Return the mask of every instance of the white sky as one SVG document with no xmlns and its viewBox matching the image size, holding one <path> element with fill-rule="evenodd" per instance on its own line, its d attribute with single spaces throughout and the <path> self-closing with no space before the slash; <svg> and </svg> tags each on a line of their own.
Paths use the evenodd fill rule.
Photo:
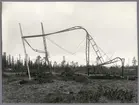
<svg viewBox="0 0 139 105">
<path fill-rule="evenodd" d="M 20 54 L 24 56 L 23 46 L 21 40 L 19 27 L 18 23 L 21 23 L 24 35 L 34 35 L 41 34 L 41 27 L 40 22 L 43 22 L 45 33 L 57 31 L 63 29 L 69 28 L 75 26 L 82 26 L 87 29 L 87 30 L 94 39 L 100 48 L 104 50 L 108 55 L 108 56 L 117 57 L 117 56 L 125 58 L 126 62 L 132 64 L 132 59 L 135 55 L 136 59 L 137 57 L 137 6 L 136 2 L 58 2 L 31 2 L 33 3 L 27 2 L 4 2 L 2 9 L 2 23 L 3 47 L 3 51 L 14 56 L 18 56 Z M 85 32 L 81 30 L 77 30 L 75 31 L 49 36 L 48 37 L 64 48 L 72 52 L 75 52 L 78 45 L 85 37 Z M 85 64 L 85 40 L 82 44 L 80 48 L 76 54 L 76 56 L 70 55 L 57 47 L 47 40 L 48 47 L 48 51 L 50 55 L 50 60 L 62 62 L 63 56 L 66 56 L 66 60 L 75 61 L 79 62 L 79 64 Z M 35 48 L 43 50 L 42 38 L 37 38 L 33 39 L 28 39 L 31 45 Z M 26 45 L 27 51 L 29 55 L 33 58 L 40 54 L 34 52 Z M 95 62 L 95 53 L 93 52 L 90 54 L 92 55 L 91 62 Z M 93 51 L 93 49 L 90 50 Z"/>
</svg>

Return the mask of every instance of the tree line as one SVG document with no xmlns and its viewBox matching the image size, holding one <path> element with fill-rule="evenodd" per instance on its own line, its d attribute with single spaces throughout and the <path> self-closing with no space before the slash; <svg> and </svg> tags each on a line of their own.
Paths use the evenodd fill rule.
<svg viewBox="0 0 139 105">
<path fill-rule="evenodd" d="M 26 62 L 25 58 L 24 60 L 22 59 L 20 53 L 19 55 L 16 59 L 15 57 L 10 55 L 9 53 L 8 55 L 5 51 L 2 55 L 2 70 L 6 70 L 19 71 L 26 71 L 27 69 Z M 47 69 L 48 67 L 48 65 L 44 62 L 44 58 L 40 58 L 42 57 L 38 55 L 34 61 L 31 60 L 29 56 L 28 59 L 28 64 L 30 69 Z M 52 64 L 52 62 L 50 62 L 51 67 L 60 68 L 60 67 L 69 66 L 78 67 L 78 62 L 71 61 L 73 62 L 68 63 L 64 60 L 62 61 L 60 61 L 62 62 L 58 64 L 56 61 Z"/>
<path fill-rule="evenodd" d="M 24 58 L 24 60 L 22 59 L 20 53 L 19 55 L 16 59 L 15 57 L 10 55 L 11 54 L 6 54 L 6 53 L 5 51 L 2 55 L 2 70 L 6 70 L 17 71 L 27 71 L 26 61 Z M 44 61 L 43 62 L 44 58 L 40 58 L 42 57 L 38 55 L 34 61 L 32 61 L 29 57 L 28 60 L 28 64 L 30 69 L 45 70 L 49 68 L 48 65 L 46 65 Z M 62 62 L 61 60 L 61 63 L 58 64 L 56 61 L 52 64 L 52 62 L 50 62 L 51 67 L 53 68 L 60 69 L 66 66 L 67 67 L 80 68 L 84 68 L 85 66 L 80 65 L 79 67 L 78 62 L 75 62 L 73 61 L 69 63 L 67 62 L 66 61 L 64 57 Z M 130 66 L 126 66 L 129 68 L 132 68 L 134 66 L 138 66 L 136 65 L 137 61 L 135 57 L 133 57 L 132 64 L 134 65 Z M 93 68 L 93 65 L 92 66 Z"/>
</svg>

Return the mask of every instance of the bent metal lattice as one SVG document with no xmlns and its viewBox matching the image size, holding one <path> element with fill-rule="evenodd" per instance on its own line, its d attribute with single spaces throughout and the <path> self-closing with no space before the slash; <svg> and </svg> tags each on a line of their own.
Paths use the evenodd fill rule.
<svg viewBox="0 0 139 105">
<path fill-rule="evenodd" d="M 53 35 L 65 32 L 77 30 L 82 30 L 86 32 L 86 46 L 85 50 L 86 60 L 86 65 L 88 72 L 88 76 L 89 74 L 90 66 L 89 68 L 90 62 L 90 45 L 92 46 L 93 50 L 94 50 L 97 57 L 98 62 L 97 65 L 98 66 L 100 66 L 114 63 L 120 61 L 121 61 L 122 68 L 122 72 L 121 76 L 123 76 L 124 65 L 125 59 L 123 58 L 117 57 L 113 59 L 110 59 L 106 54 L 107 53 L 102 52 L 104 51 L 100 49 L 92 37 L 86 29 L 81 26 L 76 26 L 69 28 L 54 32 L 45 34 L 44 32 L 43 23 L 41 23 L 42 33 L 43 34 L 37 35 L 23 36 L 22 27 L 21 29 L 21 24 L 19 23 L 20 30 L 21 34 L 21 37 L 23 45 L 25 56 L 26 63 L 28 72 L 29 80 L 31 80 L 30 70 L 29 67 L 27 57 L 28 59 L 27 50 L 26 52 L 25 41 L 31 49 L 36 52 L 40 53 L 44 53 L 45 55 L 45 64 L 49 66 L 47 67 L 50 67 L 49 58 L 48 60 L 47 46 L 45 37 L 49 35 Z M 41 37 L 43 38 L 44 50 L 45 51 L 37 50 L 39 49 L 34 49 L 29 43 L 27 40 L 27 38 L 35 38 L 37 37 Z M 103 56 L 107 56 L 107 58 L 110 60 L 106 61 L 103 58 Z M 58 45 L 57 45 L 57 46 L 61 47 Z M 62 47 L 61 48 L 62 50 Z M 50 71 L 51 73 L 51 70 Z"/>
</svg>

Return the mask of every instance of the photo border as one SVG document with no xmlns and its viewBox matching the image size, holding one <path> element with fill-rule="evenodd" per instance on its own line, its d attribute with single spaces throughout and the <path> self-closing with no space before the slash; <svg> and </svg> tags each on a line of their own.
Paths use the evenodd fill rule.
<svg viewBox="0 0 139 105">
<path fill-rule="evenodd" d="M 138 55 L 139 49 L 139 33 L 138 35 L 139 31 L 139 25 L 138 27 L 139 23 L 139 1 L 137 0 L 1 0 L 0 3 L 0 85 L 1 83 L 0 88 L 0 105 L 4 105 L 2 104 L 9 105 L 16 105 L 14 104 L 23 105 L 44 105 L 48 104 L 52 105 L 54 104 L 46 103 L 39 103 L 41 104 L 35 103 L 22 103 L 24 104 L 20 103 L 21 104 L 15 103 L 2 103 L 2 2 L 136 2 L 137 4 L 137 46 L 138 62 L 139 60 L 139 53 Z M 91 105 L 94 104 L 102 105 L 100 104 L 105 105 L 112 105 L 110 104 L 116 105 L 120 105 L 124 104 L 127 105 L 127 104 L 131 105 L 129 104 L 134 105 L 138 105 L 138 101 L 137 103 L 91 103 Z M 138 75 L 139 76 L 139 72 L 137 71 Z M 138 66 L 138 70 L 139 70 L 139 64 Z M 139 83 L 138 82 L 138 87 L 139 87 Z M 139 81 L 139 79 L 138 77 L 138 81 Z M 57 104 L 61 105 L 58 103 L 57 103 Z M 139 95 L 139 90 L 138 93 Z M 139 96 L 138 99 L 139 101 Z M 75 103 L 70 103 L 73 104 Z M 65 102 L 64 104 L 66 104 Z M 86 105 L 85 103 L 84 105 Z"/>
</svg>

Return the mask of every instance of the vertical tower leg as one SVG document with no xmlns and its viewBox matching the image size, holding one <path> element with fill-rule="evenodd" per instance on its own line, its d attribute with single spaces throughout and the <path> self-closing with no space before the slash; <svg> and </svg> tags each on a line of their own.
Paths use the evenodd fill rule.
<svg viewBox="0 0 139 105">
<path fill-rule="evenodd" d="M 30 69 L 29 70 L 28 59 L 27 61 L 28 56 L 26 50 L 24 41 L 22 37 L 23 37 L 22 28 L 21 29 L 21 24 L 19 23 L 20 30 L 21 36 L 22 41 L 24 50 L 26 63 L 28 72 L 29 80 L 31 80 Z"/>
<path fill-rule="evenodd" d="M 88 72 L 88 38 L 86 34 L 86 47 L 85 51 L 86 57 L 86 62 L 87 74 Z"/>
<path fill-rule="evenodd" d="M 86 62 L 88 77 L 89 75 L 90 70 L 89 72 L 90 69 L 89 66 L 90 54 L 90 44 L 89 35 L 87 33 L 86 38 Z"/>
<path fill-rule="evenodd" d="M 90 66 L 89 68 L 90 60 L 90 42 L 89 35 L 86 36 L 88 36 L 87 40 L 88 38 L 88 77 L 90 73 Z"/>
<path fill-rule="evenodd" d="M 50 63 L 48 57 L 47 46 L 45 36 L 43 36 L 43 40 L 45 53 L 45 64 L 47 65 L 48 64 L 49 69 L 50 71 L 48 72 L 51 72 L 50 67 Z M 41 23 L 42 33 L 42 34 L 46 34 L 44 32 L 43 23 Z M 46 63 L 47 61 L 47 64 Z"/>
<path fill-rule="evenodd" d="M 87 34 L 86 36 L 86 47 L 85 51 L 86 59 L 86 67 L 88 64 L 88 43 Z"/>
</svg>

